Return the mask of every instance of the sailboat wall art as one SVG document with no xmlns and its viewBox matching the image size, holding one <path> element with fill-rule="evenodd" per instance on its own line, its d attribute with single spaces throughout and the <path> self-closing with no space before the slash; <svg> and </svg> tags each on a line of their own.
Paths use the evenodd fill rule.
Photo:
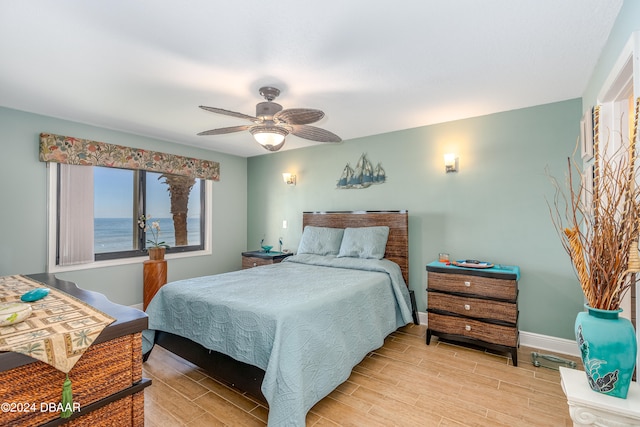
<svg viewBox="0 0 640 427">
<path fill-rule="evenodd" d="M 349 163 L 347 163 L 337 183 L 337 189 L 358 189 L 367 188 L 375 184 L 383 184 L 386 180 L 386 173 L 379 162 L 374 168 L 364 152 L 363 153 L 357 163 L 355 169 L 351 167 Z"/>
</svg>

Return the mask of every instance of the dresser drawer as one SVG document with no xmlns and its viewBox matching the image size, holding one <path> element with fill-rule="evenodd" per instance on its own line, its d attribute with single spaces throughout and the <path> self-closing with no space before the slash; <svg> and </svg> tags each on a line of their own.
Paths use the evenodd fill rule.
<svg viewBox="0 0 640 427">
<path fill-rule="evenodd" d="M 487 319 L 498 320 L 516 325 L 518 314 L 518 310 L 516 304 L 507 302 L 486 300 L 468 297 L 444 294 L 437 292 L 428 292 L 428 307 L 431 309 L 449 312 L 480 319 Z"/>
<path fill-rule="evenodd" d="M 513 280 L 497 279 L 477 276 L 458 274 L 452 274 L 433 272 L 428 272 L 428 289 L 474 295 L 511 301 L 516 301 L 517 297 L 517 282 Z"/>
<path fill-rule="evenodd" d="M 282 262 L 284 259 L 294 254 L 289 252 L 285 253 L 277 252 L 271 252 L 267 253 L 262 251 L 248 251 L 242 253 L 242 269 L 251 268 L 266 265 L 274 264 Z"/>
<path fill-rule="evenodd" d="M 242 267 L 243 269 L 255 267 L 264 265 L 268 265 L 273 264 L 274 260 L 267 258 L 252 257 L 248 257 L 244 256 L 242 259 Z"/>
<path fill-rule="evenodd" d="M 487 323 L 477 320 L 460 317 L 444 315 L 428 312 L 428 326 L 431 330 L 443 333 L 457 335 L 480 340 L 489 343 L 512 347 L 516 347 L 518 342 L 518 331 L 516 327 L 511 327 Z"/>
</svg>

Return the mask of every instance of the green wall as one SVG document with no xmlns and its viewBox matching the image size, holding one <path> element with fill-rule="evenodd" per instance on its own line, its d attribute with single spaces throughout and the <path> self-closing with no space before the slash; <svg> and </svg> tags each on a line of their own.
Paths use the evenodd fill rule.
<svg viewBox="0 0 640 427">
<path fill-rule="evenodd" d="M 572 155 L 578 136 L 582 105 L 580 99 L 568 101 L 346 141 L 336 145 L 323 145 L 248 158 L 248 249 L 257 249 L 263 234 L 267 243 L 277 245 L 277 237 L 283 237 L 287 248 L 296 249 L 301 232 L 301 212 L 317 210 L 385 210 L 409 209 L 410 288 L 416 291 L 419 311 L 426 311 L 426 264 L 436 258 L 439 252 L 449 252 L 454 259 L 472 258 L 520 266 L 522 275 L 520 282 L 520 330 L 569 339 L 574 339 L 573 327 L 576 315 L 582 308 L 583 298 L 568 257 L 564 251 L 551 221 L 546 200 L 553 198 L 553 188 L 546 172 L 564 180 L 567 157 Z M 354 167 L 363 152 L 373 164 L 381 161 L 389 180 L 384 184 L 357 190 L 336 190 L 336 183 L 347 161 Z M 442 155 L 453 151 L 459 156 L 459 173 L 445 173 Z M 294 187 L 284 185 L 281 172 L 297 173 L 299 183 Z M 288 220 L 288 229 L 282 229 L 282 220 Z"/>
<path fill-rule="evenodd" d="M 213 255 L 168 260 L 168 279 L 173 280 L 240 269 L 241 263 L 241 252 L 245 250 L 246 240 L 246 217 L 247 159 L 158 140 L 4 108 L 0 108 L 0 148 L 2 152 L 0 159 L 0 275 L 27 274 L 45 271 L 47 243 L 47 172 L 45 163 L 38 161 L 38 139 L 41 132 L 55 133 L 145 149 L 151 149 L 182 155 L 219 161 L 221 165 L 221 181 L 213 183 Z M 139 263 L 56 274 L 59 278 L 73 281 L 83 288 L 101 292 L 114 302 L 131 305 L 142 302 L 142 257 Z"/>
</svg>

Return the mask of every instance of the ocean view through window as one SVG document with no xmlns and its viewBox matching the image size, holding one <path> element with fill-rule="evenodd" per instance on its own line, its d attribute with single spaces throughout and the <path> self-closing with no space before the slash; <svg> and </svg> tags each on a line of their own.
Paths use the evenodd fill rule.
<svg viewBox="0 0 640 427">
<path fill-rule="evenodd" d="M 132 218 L 94 218 L 94 247 L 95 253 L 114 252 L 127 250 L 131 250 L 132 232 Z M 175 240 L 173 222 L 172 218 L 152 218 L 153 221 L 159 221 L 161 229 L 161 239 L 166 243 L 172 247 L 176 247 Z M 200 218 L 187 218 L 187 225 L 189 232 L 189 243 L 193 243 L 199 246 L 200 238 Z"/>
<path fill-rule="evenodd" d="M 153 237 L 138 226 L 138 219 L 141 215 L 150 216 L 150 221 L 159 222 L 160 232 L 159 240 L 170 246 L 167 250 L 167 254 L 204 250 L 205 216 L 206 197 L 204 189 L 204 180 L 161 173 L 94 166 L 82 166 L 93 169 L 93 193 L 73 200 L 70 216 L 82 206 L 93 205 L 93 233 L 88 233 L 81 240 L 90 242 L 89 251 L 93 251 L 92 260 L 100 261 L 147 256 L 148 240 Z M 61 253 L 66 253 L 75 242 L 61 239 L 58 230 L 56 265 L 63 265 L 58 262 Z M 65 187 L 67 181 L 58 180 L 58 204 L 60 204 L 60 187 Z M 57 223 L 61 224 L 61 219 L 58 215 Z"/>
<path fill-rule="evenodd" d="M 118 258 L 145 254 L 150 236 L 146 236 L 144 231 L 138 227 L 138 218 L 143 214 L 160 225 L 160 241 L 164 241 L 169 246 L 167 253 L 197 250 L 203 249 L 202 223 L 204 204 L 201 180 L 177 177 L 159 173 L 95 167 L 94 180 L 94 248 L 96 260 Z M 183 214 L 183 229 L 186 225 L 186 238 L 177 239 L 175 218 L 180 218 L 178 214 Z"/>
</svg>

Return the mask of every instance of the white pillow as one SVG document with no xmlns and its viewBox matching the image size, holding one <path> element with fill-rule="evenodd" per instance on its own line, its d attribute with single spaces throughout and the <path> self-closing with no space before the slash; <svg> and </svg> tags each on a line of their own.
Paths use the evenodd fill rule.
<svg viewBox="0 0 640 427">
<path fill-rule="evenodd" d="M 374 259 L 383 259 L 389 232 L 389 227 L 385 226 L 373 226 L 375 227 L 346 228 L 344 234 L 338 255 L 338 257 L 350 257 Z"/>
<path fill-rule="evenodd" d="M 297 254 L 304 254 L 329 255 L 337 255 L 339 251 L 344 231 L 344 229 L 338 228 L 319 227 L 311 226 L 305 226 L 298 249 Z"/>
</svg>

